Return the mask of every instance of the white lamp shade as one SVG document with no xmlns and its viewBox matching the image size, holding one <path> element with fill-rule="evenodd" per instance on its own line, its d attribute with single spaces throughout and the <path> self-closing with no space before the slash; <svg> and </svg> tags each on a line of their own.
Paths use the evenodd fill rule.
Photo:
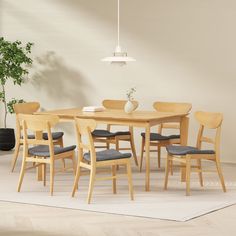
<svg viewBox="0 0 236 236">
<path fill-rule="evenodd" d="M 111 57 L 107 57 L 102 59 L 101 61 L 108 62 L 127 62 L 136 61 L 134 58 L 126 56 L 113 56 Z"/>
</svg>

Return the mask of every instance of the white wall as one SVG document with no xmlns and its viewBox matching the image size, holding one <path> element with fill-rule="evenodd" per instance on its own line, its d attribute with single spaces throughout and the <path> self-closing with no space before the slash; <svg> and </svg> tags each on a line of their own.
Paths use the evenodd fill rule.
<svg viewBox="0 0 236 236">
<path fill-rule="evenodd" d="M 116 98 L 123 99 L 128 88 L 135 86 L 137 89 L 136 98 L 140 103 L 140 109 L 151 109 L 154 100 L 192 102 L 194 110 L 220 111 L 224 113 L 224 120 L 222 138 L 222 159 L 227 162 L 236 162 L 234 155 L 234 142 L 233 135 L 236 131 L 236 114 L 234 101 L 236 100 L 236 71 L 235 67 L 236 59 L 236 34 L 235 30 L 236 14 L 236 2 L 231 0 L 121 0 L 121 45 L 138 61 L 125 67 L 115 67 L 100 62 L 101 58 L 108 56 L 113 52 L 116 42 L 116 0 L 43 0 L 39 1 L 27 0 L 1 0 L 0 5 L 0 34 L 9 40 L 19 39 L 24 42 L 30 41 L 36 43 L 33 50 L 34 64 L 28 83 L 19 88 L 8 85 L 9 97 L 23 98 L 28 101 L 40 101 L 44 109 L 53 109 L 59 107 L 79 107 L 92 104 L 99 104 L 105 98 Z M 190 144 L 195 144 L 196 132 L 196 123 L 192 118 L 190 128 Z M 67 143 L 73 142 L 73 128 L 69 125 L 63 126 L 68 133 Z M 9 126 L 14 126 L 14 116 L 9 118 Z M 136 139 L 139 145 L 139 134 Z"/>
</svg>

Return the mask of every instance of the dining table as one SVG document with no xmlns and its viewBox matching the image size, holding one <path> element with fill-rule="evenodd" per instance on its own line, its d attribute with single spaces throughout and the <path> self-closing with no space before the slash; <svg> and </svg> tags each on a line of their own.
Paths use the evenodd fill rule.
<svg viewBox="0 0 236 236">
<path fill-rule="evenodd" d="M 188 134 L 189 120 L 188 113 L 161 112 L 155 111 L 148 111 L 136 110 L 131 113 L 127 113 L 123 110 L 111 109 L 106 109 L 102 111 L 96 112 L 84 112 L 82 108 L 67 108 L 65 109 L 50 110 L 34 113 L 39 114 L 56 115 L 59 117 L 61 122 L 73 122 L 75 118 L 88 119 L 93 119 L 99 124 L 119 125 L 124 126 L 129 126 L 141 128 L 145 129 L 145 164 L 145 190 L 150 192 L 150 137 L 151 127 L 156 126 L 160 124 L 165 123 L 180 122 L 180 145 L 187 145 L 188 138 Z M 42 175 L 41 177 L 39 173 L 38 178 L 42 180 Z"/>
</svg>

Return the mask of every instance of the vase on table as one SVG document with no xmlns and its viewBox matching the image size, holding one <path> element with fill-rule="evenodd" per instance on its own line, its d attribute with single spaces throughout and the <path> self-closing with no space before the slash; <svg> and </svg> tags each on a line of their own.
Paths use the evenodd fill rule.
<svg viewBox="0 0 236 236">
<path fill-rule="evenodd" d="M 133 103 L 131 102 L 133 101 L 128 100 L 125 105 L 124 107 L 124 111 L 129 114 L 130 113 L 132 113 L 135 109 L 135 107 Z"/>
</svg>

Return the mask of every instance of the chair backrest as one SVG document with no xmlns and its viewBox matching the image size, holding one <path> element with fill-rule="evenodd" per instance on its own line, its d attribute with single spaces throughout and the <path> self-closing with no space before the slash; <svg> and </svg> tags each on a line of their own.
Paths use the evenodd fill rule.
<svg viewBox="0 0 236 236">
<path fill-rule="evenodd" d="M 51 154 L 53 154 L 53 141 L 52 137 L 51 128 L 56 125 L 59 121 L 59 117 L 54 115 L 36 115 L 22 114 L 18 114 L 19 122 L 20 124 L 23 128 L 23 143 L 27 150 L 28 149 L 28 145 L 48 145 L 50 150 Z M 35 139 L 29 139 L 28 136 L 29 132 L 27 131 L 31 131 L 35 135 Z M 46 132 L 48 136 L 48 140 L 44 140 L 42 137 L 42 132 Z"/>
<path fill-rule="evenodd" d="M 106 99 L 105 101 L 104 99 L 102 103 L 103 105 L 106 109 L 110 109 L 123 110 L 125 105 L 127 102 L 127 100 L 110 100 Z M 134 109 L 137 109 L 138 105 L 139 105 L 137 101 L 133 100 L 132 102 L 134 106 Z"/>
<path fill-rule="evenodd" d="M 18 139 L 20 139 L 22 127 L 20 124 L 18 116 L 18 114 L 34 114 L 32 113 L 37 112 L 40 107 L 40 104 L 37 102 L 29 102 L 25 103 L 18 103 L 13 105 L 14 112 L 16 113 L 16 134 Z"/>
<path fill-rule="evenodd" d="M 96 161 L 96 154 L 93 140 L 92 133 L 96 127 L 97 125 L 95 120 L 91 119 L 83 119 L 75 118 L 76 131 L 77 141 L 77 145 L 79 154 L 78 158 L 79 158 L 81 162 L 83 158 L 84 149 L 85 150 L 89 151 L 91 160 L 91 165 L 95 167 Z"/>
<path fill-rule="evenodd" d="M 185 113 L 185 114 L 189 113 L 192 107 L 193 106 L 189 103 L 182 103 L 168 102 L 164 102 L 156 101 L 158 102 L 154 102 L 153 105 L 154 109 L 159 112 L 166 112 L 181 113 Z M 180 124 L 178 123 L 164 123 L 159 126 L 159 129 L 158 131 L 160 134 L 163 128 L 170 129 L 180 129 Z"/>
<path fill-rule="evenodd" d="M 112 100 L 106 99 L 105 101 L 104 99 L 102 103 L 103 105 L 106 109 L 123 110 L 124 110 L 124 107 L 127 102 L 127 100 Z M 132 102 L 134 106 L 134 110 L 137 109 L 137 108 L 139 104 L 137 101 L 133 100 Z M 108 125 L 107 124 L 107 129 L 110 130 L 111 130 L 111 125 Z M 133 129 L 130 125 L 129 128 L 130 132 L 134 132 L 131 130 Z M 112 126 L 116 126 L 114 125 L 112 125 Z"/>
<path fill-rule="evenodd" d="M 17 114 L 32 114 L 37 111 L 38 111 L 39 107 L 40 109 L 40 104 L 37 102 L 29 102 L 25 103 L 18 103 L 13 105 L 14 112 Z"/>
<path fill-rule="evenodd" d="M 220 150 L 220 141 L 221 127 L 223 120 L 223 115 L 222 113 L 206 112 L 201 111 L 197 111 L 196 113 L 195 111 L 195 117 L 198 122 L 199 122 L 200 126 L 198 134 L 197 143 L 197 148 L 201 149 L 202 143 L 209 143 L 214 145 L 214 149 L 216 153 L 216 155 L 219 155 Z M 202 135 L 205 129 L 207 129 L 216 130 L 214 138 L 210 138 Z"/>
</svg>

